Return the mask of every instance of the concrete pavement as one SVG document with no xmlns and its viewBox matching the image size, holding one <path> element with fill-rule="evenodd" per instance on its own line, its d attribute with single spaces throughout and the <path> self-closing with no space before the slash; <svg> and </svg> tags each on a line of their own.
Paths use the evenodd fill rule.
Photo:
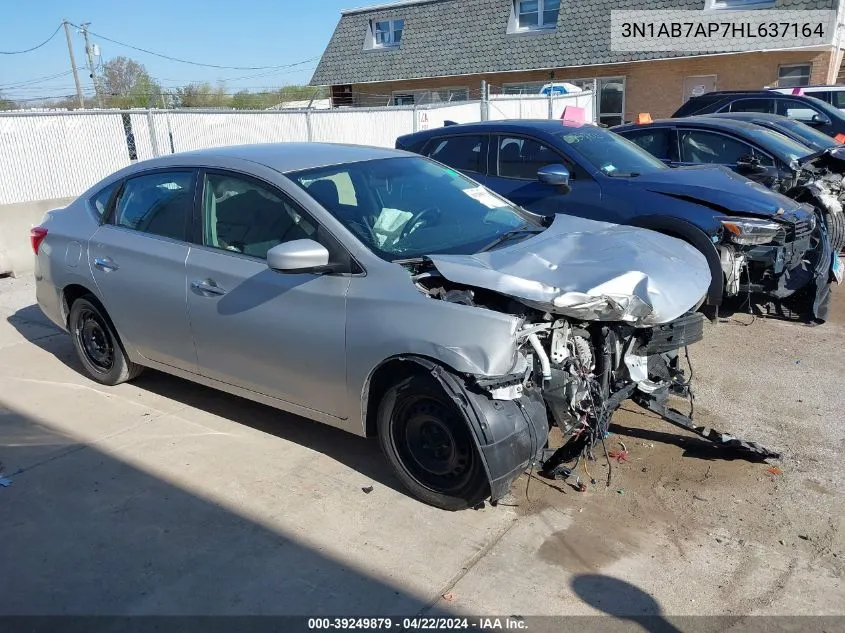
<svg viewBox="0 0 845 633">
<path fill-rule="evenodd" d="M 525 478 L 516 483 L 510 502 L 495 508 L 447 514 L 407 497 L 383 460 L 376 443 L 152 371 L 131 384 L 106 389 L 82 377 L 68 337 L 49 324 L 35 307 L 31 281 L 0 279 L 0 460 L 13 485 L 0 489 L 0 614 L 406 614 L 448 612 L 509 615 L 576 614 L 844 614 L 842 522 L 845 515 L 838 458 L 843 445 L 841 401 L 830 401 L 834 386 L 795 392 L 796 381 L 818 384 L 842 373 L 843 320 L 817 328 L 760 319 L 751 328 L 729 323 L 708 327 L 708 341 L 695 348 L 701 416 L 787 451 L 782 477 L 767 475 L 764 465 L 702 458 L 697 441 L 628 406 L 614 417 L 614 438 L 627 442 L 632 463 L 615 465 L 613 487 L 595 486 L 582 495 L 562 484 L 533 481 L 525 498 Z M 744 345 L 756 361 L 733 360 L 726 376 L 726 358 Z M 781 412 L 775 422 L 761 397 Z M 604 464 L 590 465 L 603 482 Z"/>
</svg>

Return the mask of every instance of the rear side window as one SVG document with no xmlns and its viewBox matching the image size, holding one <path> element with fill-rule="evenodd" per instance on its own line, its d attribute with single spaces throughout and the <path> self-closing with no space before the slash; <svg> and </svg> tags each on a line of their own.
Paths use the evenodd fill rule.
<svg viewBox="0 0 845 633">
<path fill-rule="evenodd" d="M 113 194 L 122 182 L 118 181 L 103 189 L 90 198 L 90 203 L 95 210 L 98 216 L 102 218 L 106 211 L 109 202 Z"/>
<path fill-rule="evenodd" d="M 747 99 L 740 99 L 732 102 L 727 109 L 725 108 L 721 111 L 740 112 L 774 113 L 774 100 L 762 98 L 751 98 Z"/>
<path fill-rule="evenodd" d="M 480 173 L 485 173 L 486 153 L 484 149 L 484 137 L 480 135 L 463 135 L 444 138 L 434 139 L 430 144 L 425 154 L 433 159 L 459 170 Z"/>
<path fill-rule="evenodd" d="M 654 156 L 662 160 L 668 160 L 671 158 L 669 148 L 670 129 L 662 128 L 650 128 L 641 130 L 625 132 L 623 136 Z"/>
<path fill-rule="evenodd" d="M 725 135 L 697 130 L 679 130 L 680 160 L 685 163 L 700 164 L 715 164 L 732 165 L 737 163 L 740 158 L 751 156 L 754 152 L 749 145 Z"/>
<path fill-rule="evenodd" d="M 845 91 L 833 91 L 831 94 L 831 99 L 830 101 L 833 106 L 840 109 L 845 108 Z"/>
<path fill-rule="evenodd" d="M 188 242 L 188 224 L 193 204 L 193 187 L 195 176 L 194 171 L 169 171 L 140 176 L 128 179 L 118 197 L 116 203 L 113 223 L 118 226 L 151 234 Z"/>
</svg>

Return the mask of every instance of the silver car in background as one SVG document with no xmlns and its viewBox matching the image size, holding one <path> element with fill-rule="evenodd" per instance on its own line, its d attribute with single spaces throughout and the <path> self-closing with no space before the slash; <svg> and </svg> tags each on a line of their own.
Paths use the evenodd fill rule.
<svg viewBox="0 0 845 633">
<path fill-rule="evenodd" d="M 551 423 L 573 437 L 576 452 L 589 450 L 606 432 L 611 412 L 627 397 L 661 398 L 684 385 L 677 352 L 702 337 L 701 315 L 691 313 L 701 303 L 710 283 L 707 264 L 697 250 L 678 240 L 645 230 L 560 216 L 552 220 L 531 214 L 440 163 L 400 151 L 351 146 L 315 144 L 267 144 L 177 154 L 136 164 L 102 180 L 66 208 L 49 212 L 31 235 L 36 258 L 37 301 L 47 317 L 69 332 L 86 374 L 102 384 L 117 385 L 153 368 L 365 436 L 376 435 L 399 479 L 417 497 L 440 508 L 459 509 L 502 497 L 518 474 L 541 459 Z"/>
</svg>

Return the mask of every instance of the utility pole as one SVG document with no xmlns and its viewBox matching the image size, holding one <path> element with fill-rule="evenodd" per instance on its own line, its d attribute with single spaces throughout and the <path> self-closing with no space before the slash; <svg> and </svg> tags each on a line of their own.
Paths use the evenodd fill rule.
<svg viewBox="0 0 845 633">
<path fill-rule="evenodd" d="M 90 45 L 87 28 L 90 22 L 87 22 L 80 25 L 80 29 L 83 35 L 85 42 L 85 50 L 87 57 L 90 74 L 99 108 L 103 108 L 102 100 L 96 78 L 95 68 L 93 58 L 93 51 Z"/>
<path fill-rule="evenodd" d="M 64 19 L 63 24 L 65 32 L 72 69 L 73 76 L 75 81 L 76 91 L 80 108 L 84 108 L 84 102 L 82 90 L 78 74 L 74 55 L 70 30 L 70 23 Z"/>
</svg>

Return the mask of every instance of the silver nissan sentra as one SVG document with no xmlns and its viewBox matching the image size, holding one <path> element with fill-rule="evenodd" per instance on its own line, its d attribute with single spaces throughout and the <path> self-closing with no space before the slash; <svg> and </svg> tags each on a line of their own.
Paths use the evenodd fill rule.
<svg viewBox="0 0 845 633">
<path fill-rule="evenodd" d="M 606 429 L 611 411 L 628 396 L 658 397 L 683 384 L 677 352 L 702 337 L 701 316 L 694 313 L 710 285 L 709 269 L 702 255 L 686 243 L 651 231 L 564 216 L 548 219 L 525 211 L 457 172 L 426 158 L 394 150 L 327 144 L 265 144 L 177 154 L 132 165 L 97 183 L 66 208 L 50 211 L 30 235 L 36 256 L 37 300 L 47 317 L 69 332 L 86 375 L 104 385 L 117 385 L 153 368 L 362 435 L 376 435 L 399 480 L 420 500 L 452 511 L 502 497 L 518 474 L 541 461 L 550 426 L 556 424 L 586 451 Z"/>
</svg>

